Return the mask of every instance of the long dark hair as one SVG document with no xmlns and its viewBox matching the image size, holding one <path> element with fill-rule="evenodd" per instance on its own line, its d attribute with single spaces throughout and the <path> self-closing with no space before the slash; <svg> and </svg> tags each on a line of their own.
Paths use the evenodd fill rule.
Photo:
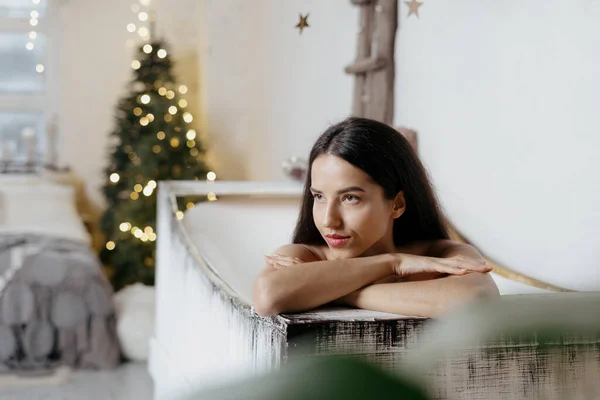
<svg viewBox="0 0 600 400">
<path fill-rule="evenodd" d="M 328 128 L 317 140 L 310 153 L 308 166 L 300 212 L 293 237 L 293 243 L 316 245 L 326 244 L 313 221 L 313 197 L 310 191 L 312 166 L 315 159 L 322 154 L 334 155 L 361 169 L 383 188 L 385 198 L 389 200 L 393 199 L 403 189 L 406 202 L 406 211 L 394 221 L 393 232 L 393 239 L 396 247 L 418 240 L 449 239 L 446 222 L 434 192 L 427 173 L 418 156 L 410 144 L 398 131 L 387 125 L 370 119 L 351 117 Z"/>
</svg>

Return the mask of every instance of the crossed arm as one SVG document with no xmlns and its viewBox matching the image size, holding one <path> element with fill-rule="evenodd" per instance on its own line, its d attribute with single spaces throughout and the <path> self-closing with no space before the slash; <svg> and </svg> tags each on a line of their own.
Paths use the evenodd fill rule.
<svg viewBox="0 0 600 400">
<path fill-rule="evenodd" d="M 288 245 L 278 249 L 279 256 L 272 257 L 257 279 L 254 286 L 254 308 L 262 316 L 307 310 L 332 302 L 353 307 L 400 314 L 435 317 L 461 304 L 478 298 L 498 296 L 498 291 L 491 277 L 485 272 L 489 271 L 480 253 L 473 246 L 445 240 L 436 242 L 428 248 L 426 255 L 390 254 L 342 260 L 321 261 L 303 245 Z"/>
</svg>

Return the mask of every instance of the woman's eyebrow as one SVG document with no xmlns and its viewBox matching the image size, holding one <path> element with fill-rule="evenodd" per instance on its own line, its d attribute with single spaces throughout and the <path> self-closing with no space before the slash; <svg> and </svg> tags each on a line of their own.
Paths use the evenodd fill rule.
<svg viewBox="0 0 600 400">
<path fill-rule="evenodd" d="M 365 192 L 365 190 L 357 186 L 352 186 L 337 191 L 337 194 L 341 194 L 349 192 Z M 312 187 L 310 189 L 312 192 L 321 194 L 323 193 L 319 190 Z"/>
</svg>

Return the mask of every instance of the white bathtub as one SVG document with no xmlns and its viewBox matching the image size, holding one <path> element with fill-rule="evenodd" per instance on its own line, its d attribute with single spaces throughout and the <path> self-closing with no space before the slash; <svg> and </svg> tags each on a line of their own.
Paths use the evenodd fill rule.
<svg viewBox="0 0 600 400">
<path fill-rule="evenodd" d="M 256 182 L 230 183 L 218 183 L 213 187 L 223 193 L 223 189 L 231 188 L 231 192 L 245 191 L 244 185 L 255 193 L 251 195 L 225 196 L 215 202 L 206 202 L 185 213 L 185 217 L 182 221 L 192 243 L 202 256 L 215 270 L 237 293 L 242 300 L 251 305 L 253 282 L 260 270 L 264 266 L 263 255 L 270 254 L 279 246 L 290 243 L 300 207 L 301 184 L 282 182 L 264 183 L 259 187 Z M 552 291 L 538 288 L 491 273 L 502 294 L 548 293 Z"/>
<path fill-rule="evenodd" d="M 176 398 L 207 386 L 277 367 L 295 354 L 296 336 L 311 330 L 313 355 L 339 350 L 345 342 L 332 338 L 331 332 L 345 332 L 345 341 L 355 335 L 363 353 L 373 355 L 372 359 L 383 364 L 396 365 L 395 355 L 402 355 L 408 347 L 418 344 L 426 323 L 426 319 L 360 310 L 334 310 L 261 318 L 251 310 L 252 285 L 257 273 L 263 266 L 263 255 L 270 253 L 279 246 L 290 242 L 298 213 L 301 185 L 293 182 L 161 182 L 159 186 L 157 272 L 157 319 L 155 336 L 151 342 L 150 370 L 155 380 L 157 399 Z M 182 220 L 176 219 L 175 196 L 205 195 L 210 192 L 217 193 L 218 201 L 201 203 L 186 213 Z M 492 274 L 502 294 L 538 293 L 547 291 Z M 520 369 L 520 360 L 516 355 L 508 368 Z M 389 338 L 390 332 L 400 332 L 397 337 Z"/>
</svg>

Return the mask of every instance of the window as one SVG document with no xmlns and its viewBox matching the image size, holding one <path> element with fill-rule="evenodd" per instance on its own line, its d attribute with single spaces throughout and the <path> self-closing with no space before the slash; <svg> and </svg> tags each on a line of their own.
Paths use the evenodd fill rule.
<svg viewBox="0 0 600 400">
<path fill-rule="evenodd" d="M 47 94 L 46 85 L 46 75 L 47 39 L 44 22 L 47 15 L 47 0 L 0 0 L 0 162 L 0 168 L 10 163 L 39 162 L 44 138 L 45 113 L 44 106 Z"/>
</svg>

